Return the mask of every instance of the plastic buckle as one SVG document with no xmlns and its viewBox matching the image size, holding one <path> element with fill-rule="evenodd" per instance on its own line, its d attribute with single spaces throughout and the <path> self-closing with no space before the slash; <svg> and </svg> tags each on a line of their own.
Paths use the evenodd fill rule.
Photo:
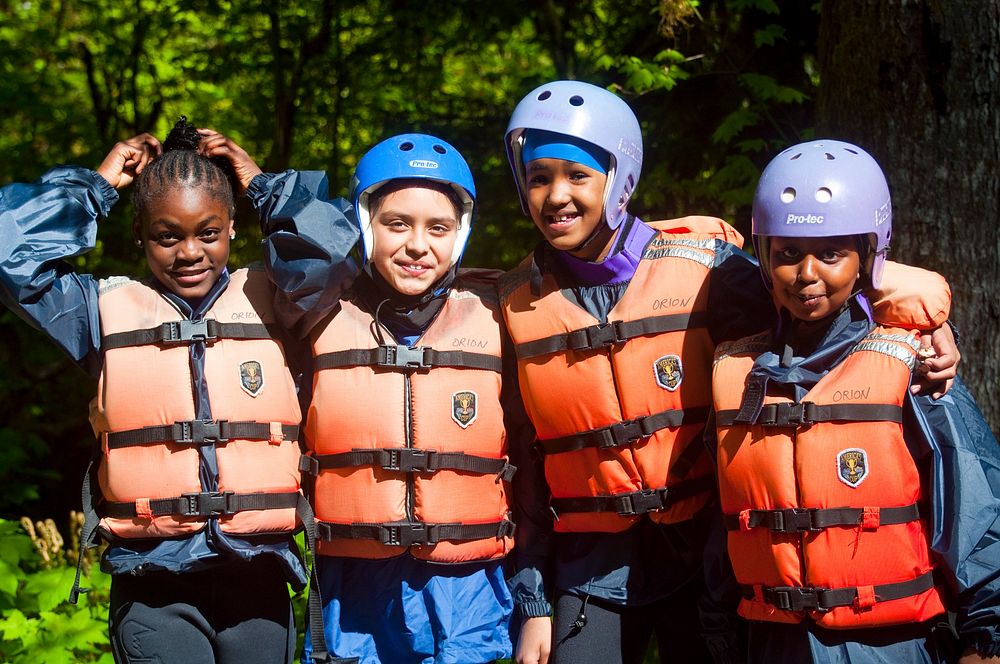
<svg viewBox="0 0 1000 664">
<path fill-rule="evenodd" d="M 381 529 L 381 543 L 385 545 L 398 546 L 409 546 L 427 543 L 427 525 L 421 522 L 394 522 L 382 524 Z"/>
<path fill-rule="evenodd" d="M 161 324 L 163 344 L 180 344 L 201 342 L 206 343 L 214 342 L 218 338 L 210 328 L 210 322 L 215 322 L 208 319 L 201 319 L 196 321 L 188 320 L 174 321 Z"/>
<path fill-rule="evenodd" d="M 600 324 L 583 329 L 587 340 L 588 348 L 606 347 L 625 341 L 621 338 L 620 331 L 620 321 Z"/>
<path fill-rule="evenodd" d="M 655 490 L 647 489 L 616 497 L 616 502 L 618 506 L 617 513 L 621 516 L 636 516 L 663 509 L 666 503 L 668 488 Z"/>
<path fill-rule="evenodd" d="M 780 510 L 774 510 L 770 512 L 771 518 L 771 522 L 768 527 L 771 531 L 778 532 L 804 532 L 820 530 L 814 526 L 813 521 L 815 510 L 810 508 L 789 508 Z"/>
<path fill-rule="evenodd" d="M 431 367 L 425 360 L 425 355 L 426 347 L 411 347 L 399 345 L 394 346 L 384 345 L 379 347 L 379 355 L 377 363 L 378 366 L 399 368 L 409 368 L 413 369 L 426 368 Z"/>
<path fill-rule="evenodd" d="M 231 508 L 231 499 L 234 494 L 231 490 L 224 492 L 185 493 L 180 496 L 186 503 L 186 509 L 182 511 L 182 516 L 201 516 L 211 518 L 216 518 L 234 513 Z"/>
<path fill-rule="evenodd" d="M 819 589 L 808 587 L 774 587 L 763 590 L 766 601 L 779 609 L 789 611 L 819 610 Z"/>
<path fill-rule="evenodd" d="M 434 472 L 432 460 L 437 450 L 431 450 L 404 448 L 390 448 L 380 450 L 380 467 L 385 470 L 404 472 Z"/>
<path fill-rule="evenodd" d="M 646 435 L 643 431 L 640 422 L 636 420 L 629 420 L 610 425 L 606 430 L 610 436 L 610 442 L 607 436 L 602 436 L 597 446 L 602 449 L 621 446 L 629 444 L 639 440 Z"/>
<path fill-rule="evenodd" d="M 228 442 L 228 438 L 223 437 L 221 429 L 226 420 L 188 420 L 174 423 L 180 426 L 180 433 L 175 442 L 190 444 L 216 444 Z"/>
</svg>

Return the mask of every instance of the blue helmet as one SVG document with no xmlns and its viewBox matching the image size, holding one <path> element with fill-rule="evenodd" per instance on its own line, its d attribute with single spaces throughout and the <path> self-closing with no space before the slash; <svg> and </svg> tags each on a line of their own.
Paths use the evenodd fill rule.
<svg viewBox="0 0 1000 664">
<path fill-rule="evenodd" d="M 564 80 L 546 83 L 526 95 L 514 109 L 505 136 L 505 144 L 509 162 L 514 174 L 524 212 L 528 214 L 525 181 L 525 169 L 522 160 L 525 130 L 540 130 L 562 134 L 581 139 L 606 151 L 612 159 L 603 199 L 605 219 L 610 228 L 617 228 L 625 218 L 627 204 L 638 183 L 642 164 L 642 135 L 638 120 L 625 101 L 607 90 L 585 82 Z"/>
<path fill-rule="evenodd" d="M 463 204 L 456 241 L 450 265 L 458 264 L 468 240 L 474 208 L 476 192 L 471 170 L 462 155 L 450 144 L 438 138 L 423 134 L 401 134 L 382 141 L 370 149 L 360 160 L 355 170 L 350 189 L 350 199 L 354 207 L 361 232 L 363 251 L 363 263 L 367 264 L 373 250 L 374 238 L 368 204 L 370 194 L 389 181 L 401 179 L 424 179 L 450 185 L 456 192 Z"/>
</svg>

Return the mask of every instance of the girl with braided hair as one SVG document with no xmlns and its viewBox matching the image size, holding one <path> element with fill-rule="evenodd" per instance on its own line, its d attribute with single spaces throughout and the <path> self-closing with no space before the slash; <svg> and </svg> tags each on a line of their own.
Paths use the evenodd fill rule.
<svg viewBox="0 0 1000 664">
<path fill-rule="evenodd" d="M 34 184 L 12 184 L 0 190 L 0 301 L 62 348 L 81 367 L 100 381 L 89 414 L 99 445 L 84 487 L 97 486 L 81 539 L 86 547 L 99 536 L 109 542 L 101 567 L 112 575 L 109 627 L 116 662 L 200 663 L 290 662 L 295 648 L 295 628 L 286 583 L 302 589 L 308 577 L 291 535 L 306 520 L 299 484 L 298 432 L 301 415 L 294 381 L 271 306 L 273 289 L 260 266 L 228 271 L 230 240 L 235 236 L 233 187 L 227 159 L 209 160 L 199 132 L 182 117 L 163 144 L 147 132 L 116 144 L 96 171 L 78 167 L 55 167 Z M 94 248 L 98 226 L 128 184 L 134 184 L 133 241 L 144 252 L 151 276 L 99 278 L 73 272 L 66 260 Z"/>
</svg>

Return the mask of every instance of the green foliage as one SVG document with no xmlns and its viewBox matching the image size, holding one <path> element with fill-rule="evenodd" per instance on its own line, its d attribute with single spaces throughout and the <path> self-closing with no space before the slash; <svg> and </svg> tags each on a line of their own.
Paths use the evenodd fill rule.
<svg viewBox="0 0 1000 664">
<path fill-rule="evenodd" d="M 35 544 L 19 523 L 0 519 L 0 659 L 10 664 L 54 664 L 88 662 L 109 664 L 113 661 L 107 635 L 107 603 L 109 598 L 110 578 L 95 568 L 84 581 L 92 589 L 81 597 L 77 605 L 69 604 L 67 597 L 75 576 L 75 564 L 60 550 L 49 551 L 47 561 L 36 552 L 41 537 L 35 537 Z"/>
</svg>

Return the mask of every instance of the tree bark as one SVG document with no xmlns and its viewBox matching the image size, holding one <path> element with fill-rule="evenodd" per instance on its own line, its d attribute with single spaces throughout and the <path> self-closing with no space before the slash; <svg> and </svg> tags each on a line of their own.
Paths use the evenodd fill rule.
<svg viewBox="0 0 1000 664">
<path fill-rule="evenodd" d="M 1000 0 L 947 1 L 943 0 L 823 0 L 820 36 L 821 85 L 817 106 L 818 135 L 856 142 L 878 159 L 889 181 L 893 204 L 893 258 L 937 271 L 949 278 L 953 293 L 951 320 L 960 328 L 963 359 L 959 369 L 995 432 L 1000 426 L 1000 214 Z"/>
</svg>

